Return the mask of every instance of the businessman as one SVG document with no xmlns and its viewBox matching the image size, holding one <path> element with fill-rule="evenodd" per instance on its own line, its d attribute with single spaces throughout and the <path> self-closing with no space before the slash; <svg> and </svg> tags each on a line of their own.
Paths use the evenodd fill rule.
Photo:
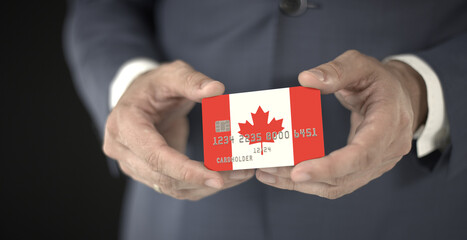
<svg viewBox="0 0 467 240">
<path fill-rule="evenodd" d="M 187 1 L 116 0 L 112 1 L 71 1 L 66 27 L 66 51 L 78 90 L 91 113 L 103 138 L 103 150 L 131 180 L 126 194 L 122 232 L 123 239 L 414 239 L 466 239 L 467 203 L 467 131 L 463 125 L 466 119 L 467 61 L 467 3 L 461 0 L 439 1 L 324 1 L 309 2 L 301 0 Z M 228 93 L 298 85 L 321 89 L 326 156 L 289 167 L 220 172 L 210 171 L 203 166 L 200 103 L 202 98 Z"/>
</svg>

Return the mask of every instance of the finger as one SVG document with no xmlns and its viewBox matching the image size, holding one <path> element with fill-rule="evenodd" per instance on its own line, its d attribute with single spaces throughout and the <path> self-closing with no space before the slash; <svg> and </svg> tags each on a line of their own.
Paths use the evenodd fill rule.
<svg viewBox="0 0 467 240">
<path fill-rule="evenodd" d="M 149 169 L 147 165 L 143 162 L 132 152 L 126 147 L 111 136 L 107 130 L 106 131 L 104 139 L 103 150 L 106 155 L 117 161 L 121 169 L 125 174 L 150 186 L 152 185 L 151 177 Z M 148 172 L 147 174 L 141 173 L 143 169 Z"/>
<path fill-rule="evenodd" d="M 247 181 L 253 177 L 255 173 L 255 169 L 250 169 L 248 170 L 237 170 L 229 172 L 224 172 L 222 173 L 227 173 L 224 177 L 225 184 L 222 189 L 227 189 L 238 185 L 246 181 Z"/>
<path fill-rule="evenodd" d="M 174 189 L 174 188 L 170 189 L 162 190 L 163 193 L 178 199 L 190 200 L 195 201 L 214 194 L 221 190 L 207 187 L 199 186 L 194 187 L 190 187 Z M 222 190 L 230 188 L 238 185 L 250 179 L 254 174 L 254 170 L 246 170 L 242 171 L 236 171 L 222 172 L 221 176 L 222 175 L 225 179 L 225 183 Z"/>
<path fill-rule="evenodd" d="M 268 173 L 275 176 L 286 178 L 290 178 L 291 170 L 292 172 L 293 167 L 275 167 L 271 168 L 261 168 L 256 170 Z"/>
<path fill-rule="evenodd" d="M 121 171 L 129 177 L 136 181 L 140 182 L 146 185 L 151 188 L 155 189 L 157 192 L 161 193 L 160 184 L 155 184 L 154 172 L 149 171 L 146 165 L 141 166 L 141 162 L 132 152 L 127 149 L 123 145 L 116 147 L 116 153 L 118 150 L 118 161 L 117 161 Z M 155 187 L 155 186 L 157 186 L 157 191 Z"/>
<path fill-rule="evenodd" d="M 253 169 L 247 169 L 245 170 L 240 170 L 226 171 L 220 172 L 220 173 L 223 178 L 225 183 L 230 182 L 228 181 L 243 180 L 248 179 L 254 176 L 255 172 L 255 170 Z"/>
<path fill-rule="evenodd" d="M 256 171 L 256 178 L 261 182 L 267 185 L 268 185 L 280 188 L 282 189 L 295 190 L 295 182 L 291 181 L 286 181 L 288 182 L 283 181 L 280 183 L 278 183 L 279 177 L 263 171 Z M 283 183 L 287 183 L 287 185 L 285 184 Z M 282 178 L 285 179 L 287 178 Z"/>
<path fill-rule="evenodd" d="M 187 182 L 183 182 L 162 174 L 150 170 L 145 162 L 139 159 L 131 152 L 127 150 L 122 152 L 121 157 L 127 160 L 118 162 L 123 172 L 135 180 L 139 181 L 152 188 L 154 184 L 158 186 L 163 193 L 167 195 L 173 195 L 175 191 L 193 189 L 206 188 L 215 190 L 214 188 L 208 187 L 198 185 Z M 241 180 L 233 180 L 233 181 L 226 178 L 226 183 L 224 187 L 230 185 L 232 182 L 239 181 Z M 244 178 L 240 179 L 242 180 L 246 180 L 248 176 L 244 173 Z M 254 175 L 250 173 L 251 176 Z"/>
<path fill-rule="evenodd" d="M 391 111 L 387 111 L 387 107 L 380 105 L 369 106 L 368 115 L 357 129 L 352 141 L 346 146 L 333 152 L 327 156 L 317 159 L 302 162 L 296 166 L 292 172 L 291 176 L 294 181 L 306 181 L 313 177 L 316 180 L 336 178 L 344 176 L 357 171 L 361 171 L 381 164 L 385 158 L 386 151 L 395 136 L 393 131 L 395 123 L 390 115 Z"/>
<path fill-rule="evenodd" d="M 380 166 L 378 168 L 372 169 L 366 171 L 356 172 L 340 177 L 336 178 L 323 180 L 322 183 L 326 183 L 330 185 L 339 186 L 337 185 L 346 186 L 362 186 L 366 184 L 370 181 L 381 176 L 386 172 L 392 169 L 401 158 L 394 158 L 384 163 Z"/>
<path fill-rule="evenodd" d="M 147 186 L 154 189 L 154 180 L 153 182 L 150 178 L 144 177 L 133 168 L 134 167 L 129 165 L 125 162 L 118 162 L 119 167 L 122 172 L 129 177 L 134 180 L 138 182 L 142 183 Z"/>
<path fill-rule="evenodd" d="M 175 190 L 170 193 L 170 197 L 171 196 L 178 199 L 183 199 L 187 200 L 196 201 L 221 191 L 221 190 L 205 187 L 200 187 L 196 188 L 190 189 L 185 189 Z M 252 177 L 241 180 L 231 181 L 226 183 L 222 189 L 223 190 L 237 186 L 245 182 L 251 178 Z"/>
<path fill-rule="evenodd" d="M 363 185 L 355 186 L 342 186 L 340 185 L 336 186 L 330 185 L 323 183 L 317 183 L 311 182 L 313 183 L 296 183 L 295 187 L 295 191 L 302 192 L 302 193 L 311 194 L 325 198 L 330 199 L 336 199 L 353 192 L 362 186 Z M 288 179 L 284 179 L 283 181 L 289 181 Z M 282 180 L 278 181 L 281 182 Z"/>
<path fill-rule="evenodd" d="M 258 171 L 256 176 L 258 180 L 267 185 L 281 189 L 290 190 L 311 194 L 330 199 L 335 199 L 354 191 L 354 190 L 358 188 L 347 188 L 340 186 L 335 186 L 324 183 L 318 182 L 308 182 L 298 183 L 294 182 L 289 178 L 283 178 L 276 176 L 263 172 Z"/>
<path fill-rule="evenodd" d="M 195 70 L 189 65 L 182 61 L 178 60 L 164 67 L 172 68 L 167 70 L 173 74 L 169 82 L 167 79 L 159 78 L 162 83 L 166 86 L 168 90 L 172 91 L 180 96 L 184 97 L 193 101 L 200 102 L 202 98 L 210 97 L 219 95 L 223 93 L 225 89 L 224 85 L 218 81 L 216 81 L 201 73 Z"/>
<path fill-rule="evenodd" d="M 229 188 L 236 185 L 248 180 L 254 176 L 255 170 L 253 169 L 249 169 L 247 170 L 243 170 L 227 171 L 219 172 L 223 179 L 224 183 L 223 189 Z M 184 183 L 180 183 L 182 184 L 179 184 L 177 190 L 188 189 L 196 189 L 203 188 L 203 186 L 196 185 Z"/>
<path fill-rule="evenodd" d="M 202 186 L 190 184 L 185 182 L 178 181 L 174 179 L 164 176 L 158 180 L 156 184 L 160 187 L 162 193 L 178 199 L 194 200 L 198 200 L 205 197 L 213 194 L 221 190 L 230 188 L 238 185 L 250 179 L 254 174 L 254 170 L 250 170 L 246 171 L 241 171 L 235 175 L 233 180 L 230 172 L 225 172 L 223 175 L 225 183 L 222 189 L 216 189 L 209 187 Z"/>
<path fill-rule="evenodd" d="M 172 178 L 151 170 L 147 164 L 127 148 L 118 142 L 111 138 L 106 138 L 106 146 L 105 148 L 108 155 L 118 160 L 119 165 L 121 169 L 124 173 L 130 177 L 135 180 L 143 183 L 148 186 L 152 188 L 156 184 L 159 188 L 165 192 L 169 192 L 173 189 L 187 189 L 198 188 L 199 186 L 176 180 Z"/>
<path fill-rule="evenodd" d="M 299 81 L 302 86 L 320 89 L 323 94 L 333 93 L 341 89 L 347 88 L 352 85 L 356 87 L 361 87 L 365 82 L 354 85 L 357 81 L 367 77 L 370 77 L 375 70 L 375 67 L 379 66 L 379 62 L 375 59 L 360 53 L 354 50 L 349 50 L 342 54 L 332 61 L 321 65 L 312 69 L 301 72 L 298 77 Z"/>
<path fill-rule="evenodd" d="M 187 156 L 168 146 L 166 142 L 153 125 L 145 122 L 140 122 L 142 117 L 136 114 L 126 114 L 120 118 L 122 129 L 120 129 L 119 137 L 118 141 L 124 145 L 147 164 L 149 169 L 159 173 L 181 181 L 220 189 L 224 183 L 219 173 L 207 169 L 200 163 L 189 159 Z M 125 126 L 132 126 L 126 129 Z"/>
<path fill-rule="evenodd" d="M 324 182 L 331 179 L 342 177 L 355 172 L 364 170 L 370 167 L 371 159 L 366 148 L 360 145 L 354 144 L 349 144 L 343 148 L 339 149 L 324 157 L 306 161 L 300 163 L 292 170 L 291 179 L 296 182 L 314 181 L 315 182 Z"/>
<path fill-rule="evenodd" d="M 257 171 L 257 179 L 267 185 L 281 189 L 297 191 L 302 193 L 311 194 L 330 199 L 335 199 L 341 197 L 345 195 L 353 192 L 359 188 L 365 185 L 370 181 L 382 175 L 386 170 L 380 172 L 372 177 L 362 178 L 357 178 L 353 181 L 345 182 L 345 184 L 337 185 L 332 185 L 327 183 L 319 182 L 295 182 L 288 178 L 284 178 L 276 176 L 271 175 L 267 173 L 260 172 L 259 174 Z"/>
<path fill-rule="evenodd" d="M 350 144 L 342 148 L 335 151 L 326 156 L 321 158 L 304 161 L 296 165 L 296 166 L 291 173 L 291 179 L 296 182 L 302 182 L 309 181 L 320 182 L 344 176 L 354 172 L 358 169 L 363 168 L 363 166 L 357 166 L 363 161 L 367 159 L 367 153 L 364 147 L 354 144 Z"/>
</svg>

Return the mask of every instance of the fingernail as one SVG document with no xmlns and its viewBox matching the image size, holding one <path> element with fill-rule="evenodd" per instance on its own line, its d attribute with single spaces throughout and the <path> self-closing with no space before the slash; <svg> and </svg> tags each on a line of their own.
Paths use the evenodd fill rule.
<svg viewBox="0 0 467 240">
<path fill-rule="evenodd" d="M 307 181 L 311 179 L 311 176 L 309 174 L 305 173 L 300 173 L 296 175 L 293 180 L 296 182 L 302 182 Z"/>
<path fill-rule="evenodd" d="M 313 74 L 315 78 L 321 81 L 324 81 L 324 73 L 320 70 L 315 69 L 312 69 L 308 71 Z"/>
<path fill-rule="evenodd" d="M 248 174 L 246 173 L 248 172 L 242 171 L 232 171 L 230 174 L 229 178 L 233 180 L 241 180 L 246 178 Z"/>
<path fill-rule="evenodd" d="M 217 180 L 215 179 L 210 179 L 206 180 L 204 184 L 209 187 L 213 188 L 218 189 L 222 188 L 222 184 Z"/>
<path fill-rule="evenodd" d="M 276 178 L 274 176 L 267 173 L 260 173 L 258 177 L 260 181 L 264 182 L 265 183 L 273 184 L 276 183 Z"/>
<path fill-rule="evenodd" d="M 277 168 L 275 167 L 271 167 L 273 168 L 261 168 L 260 170 L 264 172 L 271 173 L 275 173 L 277 172 Z"/>
</svg>

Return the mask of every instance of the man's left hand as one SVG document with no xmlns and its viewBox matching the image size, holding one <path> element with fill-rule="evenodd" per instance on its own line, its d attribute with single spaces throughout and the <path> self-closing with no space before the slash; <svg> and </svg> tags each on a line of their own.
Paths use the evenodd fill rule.
<svg viewBox="0 0 467 240">
<path fill-rule="evenodd" d="M 426 87 L 424 82 L 420 75 L 407 64 L 397 61 L 390 61 L 384 64 L 374 58 L 361 54 L 353 49 L 342 54 L 332 61 L 301 73 L 298 78 L 302 86 L 320 89 L 323 94 L 334 93 L 342 105 L 351 111 L 351 126 L 347 145 L 322 158 L 305 161 L 293 167 L 258 169 L 256 175 L 258 180 L 268 185 L 283 189 L 287 189 L 334 199 L 350 193 L 363 186 L 393 168 L 402 157 L 410 151 L 414 131 L 425 121 L 427 114 Z"/>
</svg>

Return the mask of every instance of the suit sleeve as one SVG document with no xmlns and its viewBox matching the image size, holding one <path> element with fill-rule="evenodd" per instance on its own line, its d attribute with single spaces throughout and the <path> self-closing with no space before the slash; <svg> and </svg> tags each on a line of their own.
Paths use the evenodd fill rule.
<svg viewBox="0 0 467 240">
<path fill-rule="evenodd" d="M 448 173 L 451 178 L 461 173 L 467 173 L 467 126 L 466 128 L 467 119 L 467 31 L 430 49 L 418 53 L 417 55 L 426 61 L 432 67 L 439 77 L 442 86 L 447 116 L 450 128 L 450 142 L 442 155 L 441 160 L 448 164 Z"/>
<path fill-rule="evenodd" d="M 95 124 L 98 128 L 99 136 L 103 138 L 106 119 L 109 113 L 109 87 L 118 70 L 126 61 L 136 58 L 147 58 L 157 61 L 159 55 L 155 45 L 154 32 L 154 1 L 150 0 L 76 0 L 69 2 L 69 8 L 65 24 L 64 35 L 65 54 L 70 68 L 77 91 L 89 112 Z"/>
</svg>

